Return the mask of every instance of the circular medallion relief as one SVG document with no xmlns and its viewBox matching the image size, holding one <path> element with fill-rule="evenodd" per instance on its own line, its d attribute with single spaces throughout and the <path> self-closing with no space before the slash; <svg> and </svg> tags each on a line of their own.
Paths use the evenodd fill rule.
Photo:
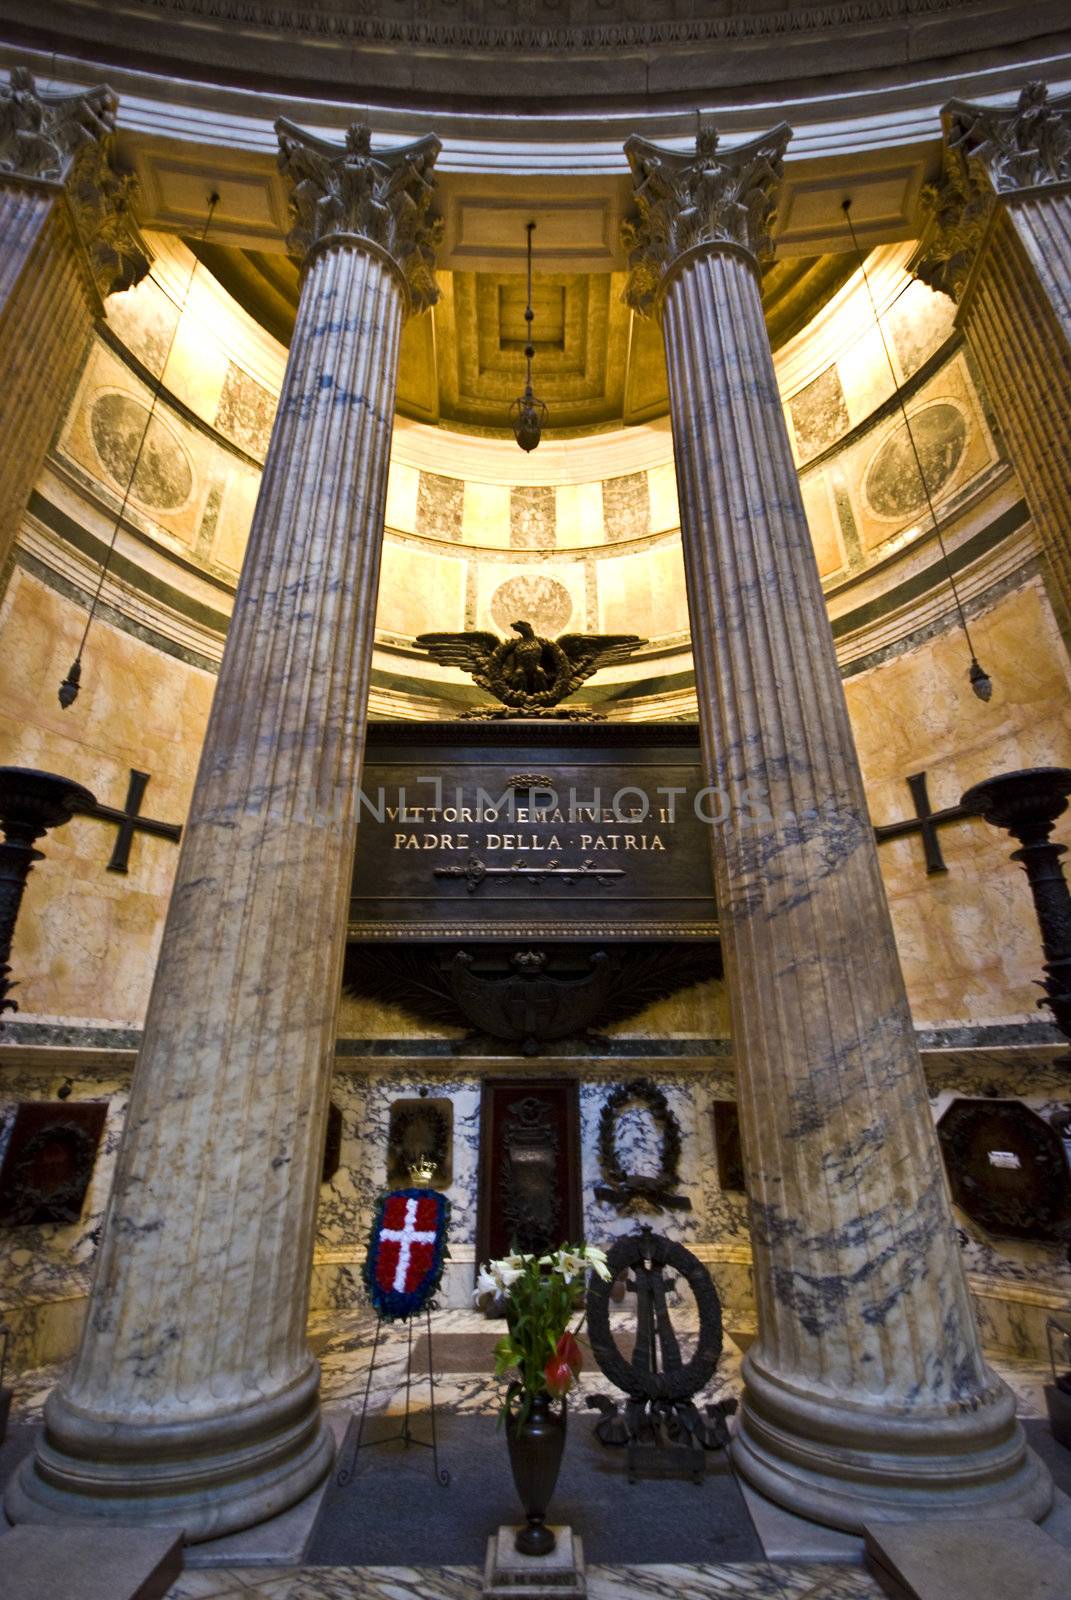
<svg viewBox="0 0 1071 1600">
<path fill-rule="evenodd" d="M 91 405 L 90 428 L 95 449 L 104 469 L 113 480 L 125 488 L 136 460 L 137 466 L 132 487 L 133 497 L 154 510 L 173 511 L 183 506 L 190 496 L 193 486 L 193 469 L 185 449 L 167 426 L 155 415 L 150 422 L 148 408 L 136 397 L 115 392 L 100 394 Z"/>
<path fill-rule="evenodd" d="M 889 436 L 873 458 L 865 474 L 864 494 L 871 511 L 879 517 L 897 521 L 911 518 L 927 505 L 906 424 L 901 423 Z M 951 479 L 960 465 L 966 448 L 968 431 L 966 419 L 958 407 L 947 401 L 939 401 L 928 406 L 911 416 L 911 428 L 931 498 L 935 497 Z"/>
<path fill-rule="evenodd" d="M 538 574 L 523 574 L 504 581 L 493 594 L 490 605 L 492 619 L 502 632 L 508 634 L 513 622 L 519 620 L 529 621 L 537 633 L 553 637 L 568 623 L 573 609 L 571 597 L 565 587 L 555 580 Z"/>
</svg>

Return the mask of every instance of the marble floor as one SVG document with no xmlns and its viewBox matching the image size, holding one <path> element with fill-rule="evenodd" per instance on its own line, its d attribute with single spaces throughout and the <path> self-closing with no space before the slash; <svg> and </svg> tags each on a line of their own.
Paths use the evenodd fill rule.
<svg viewBox="0 0 1071 1600">
<path fill-rule="evenodd" d="M 883 1591 L 860 1567 L 841 1562 L 785 1561 L 725 1566 L 596 1566 L 589 1568 L 590 1600 L 812 1600 L 877 1600 Z M 168 1592 L 167 1600 L 382 1600 L 476 1600 L 481 1591 L 481 1575 L 476 1567 L 403 1568 L 387 1567 L 334 1568 L 237 1566 L 187 1571 Z M 310 1341 L 321 1362 L 324 1405 L 343 1411 L 359 1408 L 367 1380 L 375 1320 L 368 1311 L 322 1315 L 310 1322 Z M 397 1414 L 404 1408 L 407 1330 L 398 1325 L 383 1332 L 371 1385 L 369 1410 Z M 465 1413 L 493 1413 L 499 1405 L 499 1387 L 486 1371 L 437 1373 L 435 1386 L 437 1406 Z M 1044 1367 L 1024 1362 L 994 1363 L 1015 1392 L 1021 1416 L 1043 1416 Z M 61 1374 L 53 1367 L 14 1376 L 13 1421 L 36 1421 L 46 1396 Z M 739 1392 L 743 1337 L 736 1343 L 728 1334 L 718 1376 L 703 1399 L 715 1399 Z M 499 1328 L 475 1311 L 435 1312 L 432 1335 L 486 1334 Z M 416 1412 L 427 1405 L 427 1376 L 415 1378 L 410 1401 Z M 581 1374 L 581 1393 L 604 1390 L 607 1382 L 597 1370 Z M 689 1332 L 682 1332 L 683 1353 L 687 1359 Z"/>
</svg>

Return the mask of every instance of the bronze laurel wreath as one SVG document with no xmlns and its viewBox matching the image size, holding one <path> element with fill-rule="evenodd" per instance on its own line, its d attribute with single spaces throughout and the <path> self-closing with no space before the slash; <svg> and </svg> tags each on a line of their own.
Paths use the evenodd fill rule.
<svg viewBox="0 0 1071 1600">
<path fill-rule="evenodd" d="M 637 1206 L 660 1212 L 664 1209 L 691 1210 L 690 1200 L 673 1192 L 678 1184 L 682 1144 L 679 1125 L 664 1093 L 648 1078 L 635 1078 L 610 1092 L 601 1112 L 598 1140 L 599 1159 L 606 1184 L 596 1186 L 596 1198 L 612 1202 L 623 1214 Z M 622 1165 L 615 1139 L 616 1122 L 623 1109 L 632 1102 L 644 1105 L 658 1126 L 661 1134 L 661 1164 L 658 1174 L 651 1177 L 628 1173 Z"/>
</svg>

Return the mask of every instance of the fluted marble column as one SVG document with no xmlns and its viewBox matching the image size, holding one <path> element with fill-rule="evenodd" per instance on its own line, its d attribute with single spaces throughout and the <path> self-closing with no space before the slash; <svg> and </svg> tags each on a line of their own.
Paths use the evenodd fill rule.
<svg viewBox="0 0 1071 1600">
<path fill-rule="evenodd" d="M 8 85 L 0 86 L 0 589 L 4 581 L 19 522 L 84 353 L 94 318 L 102 313 L 106 295 L 134 285 L 148 269 L 133 227 L 134 177 L 118 172 L 113 165 L 117 98 L 104 86 L 71 97 L 38 93 L 30 73 L 16 67 Z"/>
<path fill-rule="evenodd" d="M 737 1466 L 756 1487 L 794 1511 L 851 1530 L 870 1520 L 932 1515 L 1043 1514 L 1052 1496 L 1047 1475 L 1027 1452 L 1009 1391 L 982 1363 L 830 630 L 786 431 L 762 312 L 758 259 L 767 253 L 774 194 L 790 130 L 782 129 L 723 154 L 712 131 L 701 133 L 694 157 L 629 140 L 638 214 L 628 228 L 631 305 L 660 317 L 664 335 L 703 752 L 708 782 L 719 785 L 731 806 L 730 821 L 712 834 L 750 1202 L 759 1333 L 744 1362 L 745 1392 L 733 1449 Z"/>
<path fill-rule="evenodd" d="M 81 1349 L 71 1377 L 47 1402 L 45 1438 L 6 1502 L 14 1519 L 89 1518 L 184 1527 L 188 1541 L 208 1538 L 264 1519 L 304 1496 L 329 1470 L 333 1446 L 319 1414 L 317 1368 L 305 1340 L 308 1287 L 352 864 L 400 336 L 404 317 L 435 299 L 431 171 L 439 146 L 435 138 L 373 157 L 367 128 L 354 124 L 342 150 L 280 123 L 281 166 L 293 183 L 291 248 L 305 260 L 298 317 L 173 891 Z"/>
<path fill-rule="evenodd" d="M 1043 83 L 1029 83 L 1014 107 L 993 109 L 953 100 L 943 111 L 945 142 L 942 179 L 923 194 L 929 218 L 914 267 L 917 275 L 958 302 L 957 322 L 975 355 L 1039 534 L 1052 595 L 1066 625 L 1071 625 L 1071 95 L 1051 100 Z"/>
</svg>

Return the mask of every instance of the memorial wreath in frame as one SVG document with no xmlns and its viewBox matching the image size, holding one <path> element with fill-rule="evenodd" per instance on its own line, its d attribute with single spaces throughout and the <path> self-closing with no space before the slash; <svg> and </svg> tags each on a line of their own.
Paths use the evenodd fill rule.
<svg viewBox="0 0 1071 1600">
<path fill-rule="evenodd" d="M 447 1253 L 446 1240 L 451 1204 L 444 1194 L 429 1188 L 409 1188 L 387 1192 L 379 1198 L 373 1219 L 364 1269 L 364 1278 L 373 1307 L 383 1320 L 407 1319 L 422 1311 L 439 1286 Z"/>
</svg>

